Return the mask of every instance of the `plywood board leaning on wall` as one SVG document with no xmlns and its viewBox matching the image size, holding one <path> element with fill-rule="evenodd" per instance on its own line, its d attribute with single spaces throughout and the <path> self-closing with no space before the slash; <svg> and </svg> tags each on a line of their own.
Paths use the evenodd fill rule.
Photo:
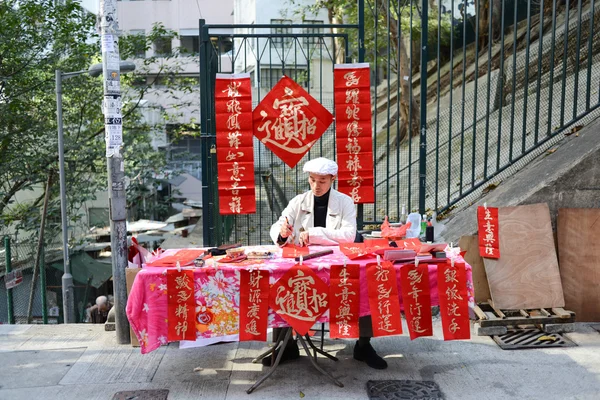
<svg viewBox="0 0 600 400">
<path fill-rule="evenodd" d="M 486 273 L 482 258 L 479 253 L 478 235 L 465 235 L 460 238 L 459 245 L 461 251 L 466 251 L 464 258 L 467 263 L 472 266 L 472 272 L 475 302 L 477 303 L 486 302 L 490 299 L 490 292 Z"/>
<path fill-rule="evenodd" d="M 598 249 L 598 232 L 600 228 L 600 209 L 558 209 L 557 227 L 558 247 L 560 271 L 565 300 L 565 308 L 576 313 L 576 320 L 582 322 L 600 322 L 600 253 Z"/>
<path fill-rule="evenodd" d="M 527 309 L 561 307 L 565 306 L 548 205 L 543 203 L 537 204 L 499 208 L 499 239 L 500 259 L 483 258 L 491 295 L 495 306 L 500 309 Z"/>
</svg>

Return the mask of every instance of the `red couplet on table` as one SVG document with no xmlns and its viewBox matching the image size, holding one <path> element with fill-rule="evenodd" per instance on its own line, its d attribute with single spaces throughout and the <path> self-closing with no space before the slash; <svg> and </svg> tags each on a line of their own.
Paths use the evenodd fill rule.
<svg viewBox="0 0 600 400">
<path fill-rule="evenodd" d="M 358 324 L 360 309 L 360 288 L 359 265 L 355 264 L 351 264 L 344 267 L 343 265 L 332 265 L 330 271 L 330 338 L 359 338 L 359 324 Z"/>
<path fill-rule="evenodd" d="M 437 270 L 438 288 L 444 340 L 470 339 L 470 327 L 468 311 L 468 303 L 466 279 L 466 269 L 465 264 L 461 262 L 456 262 L 454 267 L 449 263 L 439 265 Z"/>
<path fill-rule="evenodd" d="M 402 333 L 401 318 L 396 276 L 395 270 L 391 262 L 386 261 L 379 263 L 373 263 L 367 264 L 366 269 L 369 303 L 372 319 L 373 333 L 375 337 L 380 336 L 398 335 Z"/>
<path fill-rule="evenodd" d="M 251 340 L 263 341 L 267 341 L 268 312 L 269 302 L 269 271 L 263 270 L 255 270 L 251 271 L 245 270 L 240 270 L 240 277 L 239 337 L 240 341 L 253 341 Z"/>
<path fill-rule="evenodd" d="M 168 333 L 167 338 L 169 342 L 173 341 L 188 340 L 196 340 L 195 317 L 195 307 L 194 288 L 193 271 L 189 270 L 184 270 L 180 271 L 174 270 L 167 270 L 167 287 L 168 299 L 167 303 L 168 313 Z"/>
<path fill-rule="evenodd" d="M 480 256 L 487 258 L 491 258 L 496 259 L 500 258 L 499 245 L 499 231 L 498 208 L 492 207 L 479 206 L 477 211 L 478 221 L 478 231 Z"/>
<path fill-rule="evenodd" d="M 400 270 L 403 304 L 411 341 L 418 337 L 433 335 L 431 305 L 429 279 L 429 265 L 421 264 L 417 267 L 414 264 L 402 266 Z"/>
<path fill-rule="evenodd" d="M 156 266 L 167 267 L 176 266 L 178 261 L 182 267 L 193 263 L 193 261 L 201 255 L 204 254 L 204 250 L 198 249 L 186 249 L 184 250 L 180 250 L 176 253 L 172 255 L 162 257 L 154 260 L 146 264 L 148 266 Z"/>
<path fill-rule="evenodd" d="M 305 335 L 323 313 L 328 309 L 329 305 L 328 292 L 329 288 L 311 269 L 305 266 L 296 265 L 287 272 L 271 287 L 270 294 L 270 306 L 277 313 L 301 335 Z"/>
<path fill-rule="evenodd" d="M 286 244 L 282 249 L 282 257 L 285 258 L 295 258 L 301 256 L 307 256 L 310 252 L 308 247 L 306 246 L 303 247 L 291 244 Z"/>
</svg>

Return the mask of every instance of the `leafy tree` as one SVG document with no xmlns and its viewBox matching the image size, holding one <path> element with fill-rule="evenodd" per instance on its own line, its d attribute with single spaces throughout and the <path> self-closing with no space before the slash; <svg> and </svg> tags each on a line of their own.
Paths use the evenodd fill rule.
<svg viewBox="0 0 600 400">
<path fill-rule="evenodd" d="M 56 2 L 52 0 L 4 0 L 0 4 L 0 128 L 0 232 L 8 228 L 33 231 L 39 227 L 44 192 L 32 199 L 19 201 L 19 193 L 41 188 L 51 174 L 49 220 L 60 221 L 55 85 L 55 69 L 67 72 L 86 70 L 92 64 L 101 62 L 99 38 L 95 31 L 96 17 L 88 13 L 75 1 Z M 183 110 L 198 107 L 190 98 L 196 82 L 165 79 L 178 73 L 188 59 L 176 48 L 173 54 L 136 60 L 137 68 L 135 74 L 122 74 L 121 79 L 125 170 L 129 181 L 128 205 L 138 204 L 145 195 L 152 201 L 148 188 L 157 187 L 166 167 L 165 155 L 152 148 L 152 136 L 168 121 L 177 121 Z M 107 187 L 103 115 L 101 109 L 103 90 L 101 80 L 83 74 L 63 81 L 63 115 L 68 212 L 71 225 L 76 225 L 81 218 L 82 206 Z M 156 25 L 147 36 L 128 36 L 120 38 L 121 59 L 132 58 L 142 48 L 147 51 L 158 38 L 172 39 L 176 34 Z M 172 99 L 170 107 L 150 106 L 158 99 L 166 96 Z M 156 124 L 149 124 L 143 115 L 151 111 L 159 115 Z M 166 84 L 158 87 L 156 83 L 162 79 Z M 166 204 L 152 204 L 158 208 L 164 208 Z M 48 237 L 57 236 L 48 231 Z M 174 93 L 182 97 L 175 100 Z"/>
</svg>

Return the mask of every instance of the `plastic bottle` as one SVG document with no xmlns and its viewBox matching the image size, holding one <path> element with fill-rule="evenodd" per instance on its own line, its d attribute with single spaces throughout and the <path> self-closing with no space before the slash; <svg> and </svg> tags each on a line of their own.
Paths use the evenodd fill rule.
<svg viewBox="0 0 600 400">
<path fill-rule="evenodd" d="M 407 217 L 406 208 L 404 204 L 403 203 L 399 220 L 399 222 L 403 225 L 407 223 Z"/>
<path fill-rule="evenodd" d="M 427 222 L 427 215 L 425 214 L 422 215 L 421 228 L 420 235 L 424 236 L 426 232 Z"/>
</svg>

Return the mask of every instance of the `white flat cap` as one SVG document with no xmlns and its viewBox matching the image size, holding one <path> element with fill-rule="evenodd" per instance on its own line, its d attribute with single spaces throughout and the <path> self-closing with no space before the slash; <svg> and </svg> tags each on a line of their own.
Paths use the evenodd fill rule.
<svg viewBox="0 0 600 400">
<path fill-rule="evenodd" d="M 320 158 L 313 159 L 305 163 L 303 169 L 304 172 L 320 174 L 321 175 L 337 175 L 338 171 L 338 165 L 333 161 L 322 157 L 318 157 Z"/>
</svg>

